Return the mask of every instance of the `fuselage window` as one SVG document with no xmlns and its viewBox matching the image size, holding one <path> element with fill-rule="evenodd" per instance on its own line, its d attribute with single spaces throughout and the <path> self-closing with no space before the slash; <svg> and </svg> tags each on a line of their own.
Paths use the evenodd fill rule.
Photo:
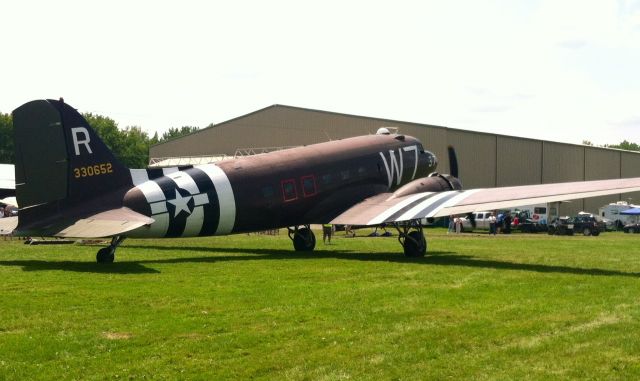
<svg viewBox="0 0 640 381">
<path fill-rule="evenodd" d="M 306 197 L 312 196 L 316 194 L 317 193 L 316 188 L 315 178 L 312 174 L 308 176 L 303 176 L 301 179 L 303 190 L 303 195 Z"/>
<path fill-rule="evenodd" d="M 359 167 L 358 170 L 358 175 L 361 176 L 365 176 L 366 172 L 366 168 L 364 167 Z"/>
<path fill-rule="evenodd" d="M 346 180 L 350 178 L 350 174 L 349 170 L 343 170 L 339 173 L 341 174 L 341 178 L 342 180 Z"/>
<path fill-rule="evenodd" d="M 321 182 L 323 185 L 327 185 L 331 182 L 332 178 L 332 175 L 330 174 L 323 174 L 321 178 Z"/>
<path fill-rule="evenodd" d="M 297 199 L 297 192 L 295 182 L 292 178 L 288 180 L 284 180 L 281 182 L 282 188 L 283 198 L 285 202 L 292 201 Z"/>
</svg>

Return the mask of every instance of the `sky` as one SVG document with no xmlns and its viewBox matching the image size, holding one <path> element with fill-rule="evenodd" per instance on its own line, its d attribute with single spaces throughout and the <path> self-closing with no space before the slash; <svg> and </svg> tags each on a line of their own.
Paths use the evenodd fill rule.
<svg viewBox="0 0 640 381">
<path fill-rule="evenodd" d="M 618 143 L 625 139 L 640 144 L 640 1 L 621 0 L 485 1 L 332 0 L 208 1 L 119 0 L 101 1 L 64 0 L 50 1 L 25 0 L 0 2 L 2 17 L 0 24 L 0 112 L 6 113 L 33 99 L 62 97 L 79 111 L 102 114 L 116 120 L 120 127 L 139 126 L 150 134 L 185 125 L 203 127 L 278 104 L 493 133 L 573 143 L 588 140 L 597 145 Z"/>
</svg>

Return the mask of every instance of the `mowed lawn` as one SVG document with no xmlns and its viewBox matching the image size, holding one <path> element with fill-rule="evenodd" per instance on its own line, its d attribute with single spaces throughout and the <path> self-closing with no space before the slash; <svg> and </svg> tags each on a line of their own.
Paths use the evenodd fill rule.
<svg viewBox="0 0 640 381">
<path fill-rule="evenodd" d="M 331 246 L 318 243 L 315 253 L 293 253 L 288 236 L 241 235 L 228 237 L 162 240 L 127 240 L 117 251 L 115 264 L 94 264 L 97 246 L 25 246 L 20 241 L 0 242 L 0 380 L 45 379 L 165 379 L 240 380 L 251 379 L 302 380 L 551 379 L 640 379 L 640 235 L 605 233 L 598 237 L 530 235 L 490 236 L 483 234 L 448 235 L 441 229 L 428 230 L 429 256 L 418 259 L 404 258 L 396 238 L 343 238 L 340 232 Z"/>
</svg>

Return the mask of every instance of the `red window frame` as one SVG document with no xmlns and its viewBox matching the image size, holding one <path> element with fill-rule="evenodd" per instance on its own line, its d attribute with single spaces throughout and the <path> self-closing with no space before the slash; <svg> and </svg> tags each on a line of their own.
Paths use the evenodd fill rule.
<svg viewBox="0 0 640 381">
<path fill-rule="evenodd" d="M 301 183 L 304 197 L 309 197 L 313 196 L 317 194 L 317 184 L 314 175 L 307 175 L 301 177 Z M 304 185 L 305 179 L 311 179 L 313 186 L 313 192 L 311 193 L 307 193 Z"/>
<path fill-rule="evenodd" d="M 282 194 L 284 202 L 288 202 L 297 200 L 298 198 L 296 183 L 294 179 L 284 179 L 286 180 L 281 180 L 281 186 Z M 287 193 L 285 190 L 285 184 L 292 184 L 294 193 L 294 197 L 287 198 Z"/>
</svg>

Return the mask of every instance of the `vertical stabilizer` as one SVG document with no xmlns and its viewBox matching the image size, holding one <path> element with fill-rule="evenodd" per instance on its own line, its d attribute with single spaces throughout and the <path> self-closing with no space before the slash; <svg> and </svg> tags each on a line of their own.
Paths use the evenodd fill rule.
<svg viewBox="0 0 640 381">
<path fill-rule="evenodd" d="M 62 101 L 50 100 L 37 100 L 25 104 L 13 111 L 13 117 L 16 153 L 16 194 L 20 207 L 24 209 L 44 204 L 49 206 L 46 210 L 59 209 L 63 203 L 66 207 L 99 197 L 131 185 L 131 172 L 118 161 L 85 120 L 77 111 Z"/>
</svg>

